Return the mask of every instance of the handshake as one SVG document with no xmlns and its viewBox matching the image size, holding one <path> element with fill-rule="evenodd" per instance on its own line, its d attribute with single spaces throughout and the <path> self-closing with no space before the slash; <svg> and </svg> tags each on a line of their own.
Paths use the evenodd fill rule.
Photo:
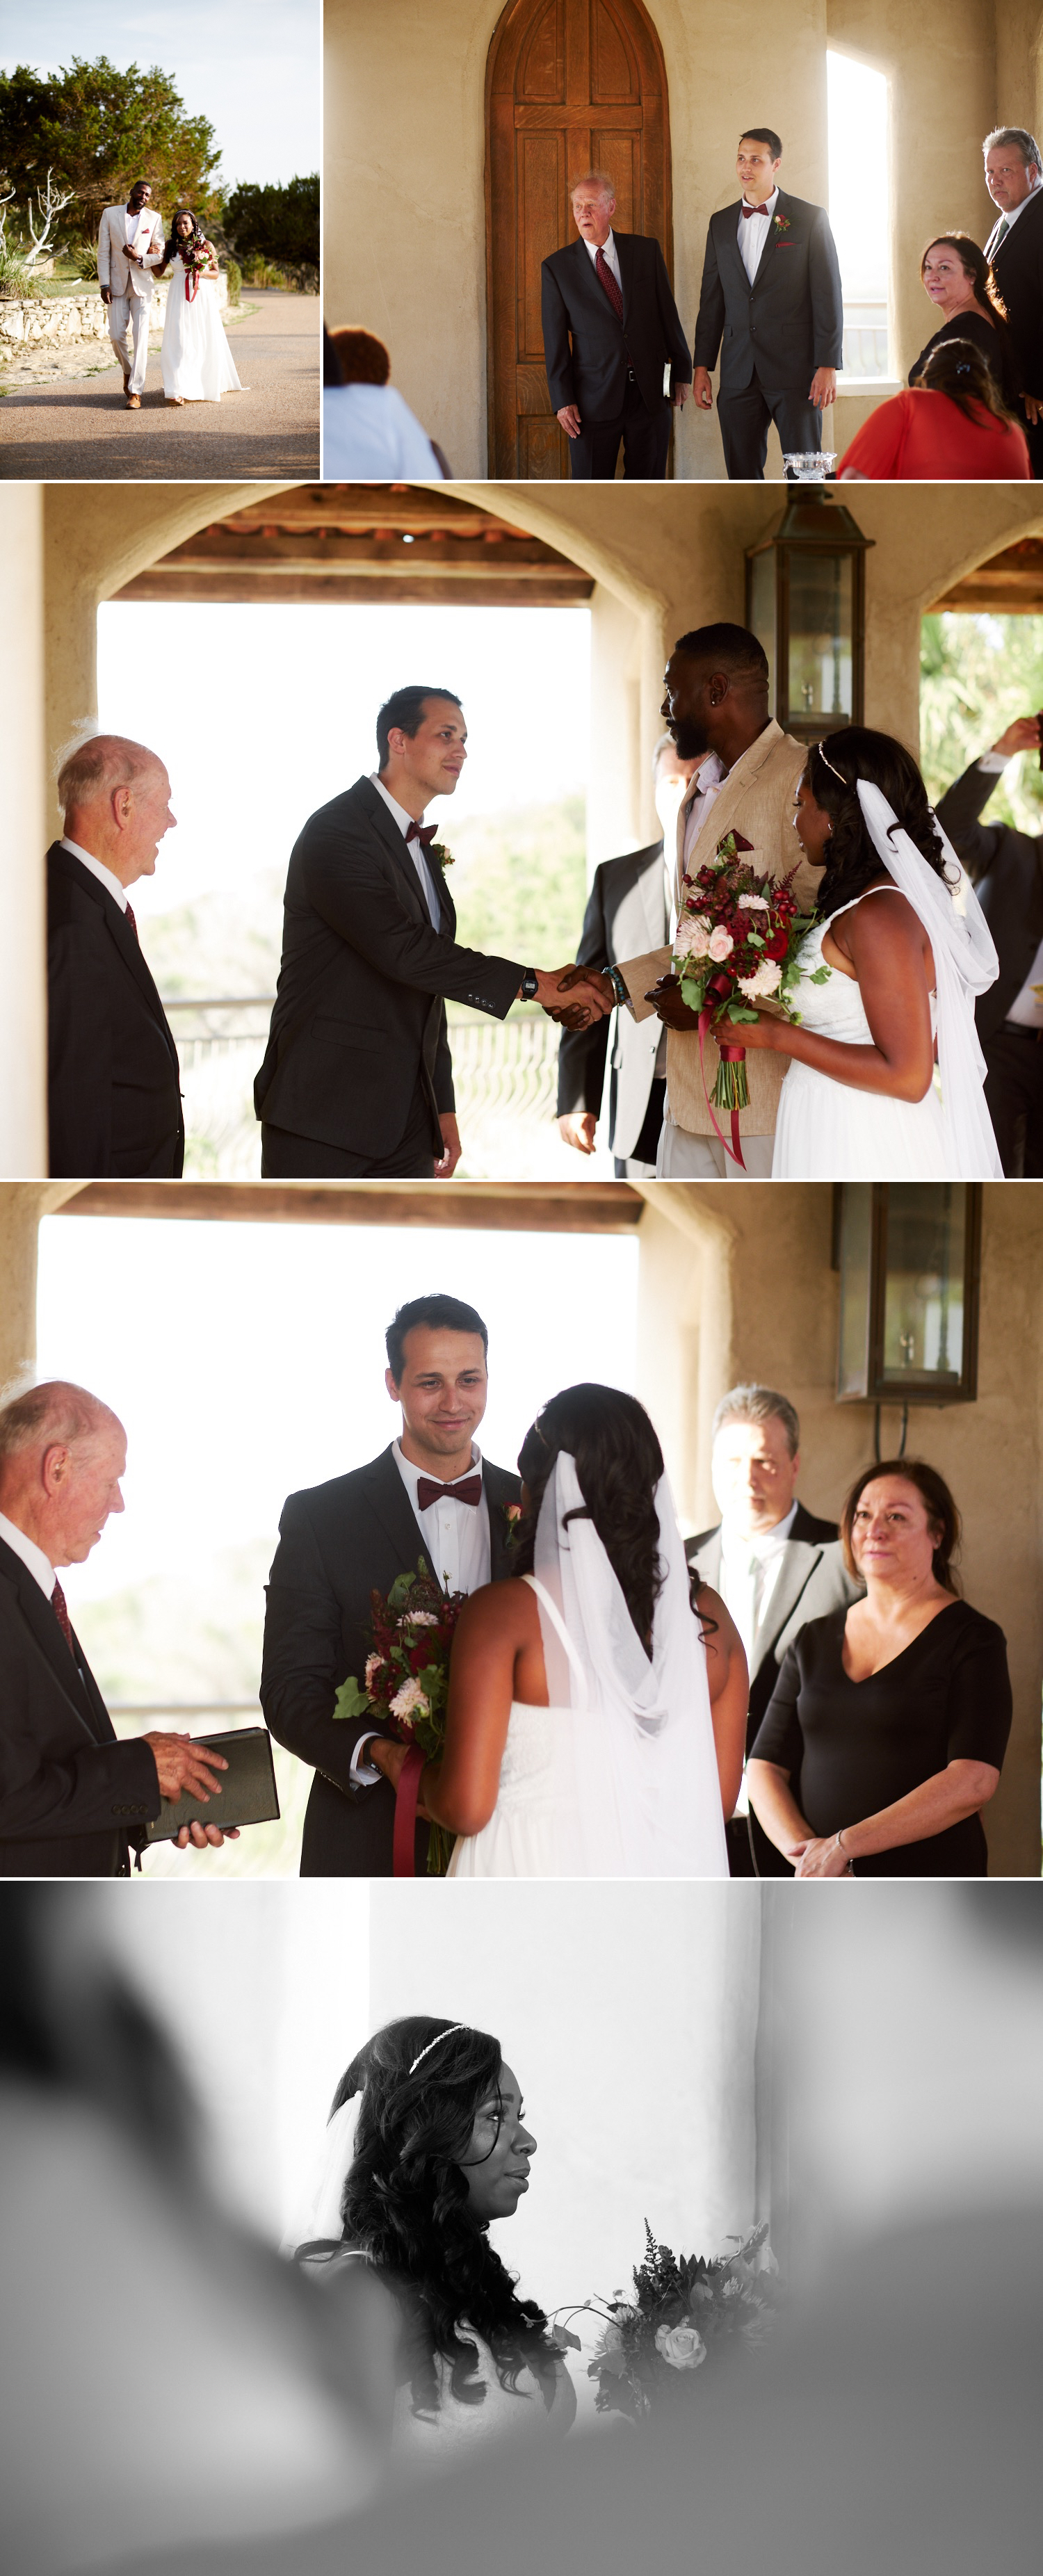
<svg viewBox="0 0 1043 2576">
<path fill-rule="evenodd" d="M 536 969 L 536 990 L 533 996 L 552 1020 L 572 1030 L 581 1030 L 612 1011 L 616 1005 L 617 995 L 610 977 L 593 967 L 572 965 L 546 974 Z M 565 1001 L 564 996 L 575 993 L 574 1001 Z"/>
</svg>

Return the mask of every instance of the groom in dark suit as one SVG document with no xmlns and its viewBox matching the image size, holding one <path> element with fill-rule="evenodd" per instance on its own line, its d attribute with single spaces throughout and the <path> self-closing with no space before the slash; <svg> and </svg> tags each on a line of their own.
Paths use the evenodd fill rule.
<svg viewBox="0 0 1043 2576">
<path fill-rule="evenodd" d="M 114 1877 L 128 1874 L 130 1846 L 142 1847 L 145 1825 L 160 1816 L 162 1799 L 218 1794 L 225 1761 L 187 1737 L 159 1731 L 119 1742 L 70 1618 L 56 1568 L 85 1560 L 111 1513 L 123 1510 L 120 1483 L 126 1465 L 126 1438 L 110 1409 L 78 1386 L 56 1380 L 36 1387 L 0 1410 L 0 1877 Z M 223 1842 L 219 1827 L 194 1825 L 177 1836 L 180 1846 Z"/>
<path fill-rule="evenodd" d="M 385 1596 L 399 1573 L 416 1571 L 421 1556 L 445 1592 L 470 1591 L 509 1575 L 512 1516 L 521 1492 L 518 1476 L 484 1462 L 474 1440 L 487 1402 L 487 1330 L 477 1311 L 453 1297 L 432 1294 L 403 1305 L 388 1328 L 386 1386 L 403 1413 L 400 1437 L 368 1465 L 287 1499 L 268 1589 L 260 1699 L 272 1734 L 315 1771 L 304 1825 L 301 1876 L 391 1876 L 395 1794 L 365 1753 L 372 1735 L 394 1739 L 387 1726 L 334 1719 L 335 1692 L 350 1674 L 362 1685 L 371 1636 L 371 1590 Z M 415 1854 L 418 1873 L 426 1866 L 428 1827 L 417 1824 Z"/>
<path fill-rule="evenodd" d="M 379 769 L 310 817 L 292 852 L 285 896 L 283 953 L 267 1051 L 254 1086 L 255 1110 L 262 1123 L 262 1174 L 266 1177 L 450 1177 L 461 1154 L 445 1010 L 446 996 L 502 1020 L 519 997 L 562 1007 L 561 976 L 455 944 L 456 915 L 444 873 L 449 855 L 421 820 L 432 797 L 454 793 L 466 756 L 467 731 L 459 699 L 449 691 L 410 685 L 395 692 L 377 715 Z M 582 986 L 578 1025 L 605 1005 Z"/>
<path fill-rule="evenodd" d="M 798 1416 L 786 1397 L 769 1388 L 745 1384 L 734 1388 L 717 1405 L 712 1428 L 712 1476 L 722 1522 L 686 1542 L 686 1555 L 699 1580 L 720 1593 L 742 1636 L 750 1671 L 747 1758 L 772 1695 L 785 1652 L 804 1624 L 856 1599 L 864 1588 L 847 1574 L 836 1523 L 813 1517 L 795 1497 L 800 1465 Z M 792 1877 L 792 1869 L 765 1834 L 747 1804 L 744 1785 L 736 1813 L 726 1826 L 731 1876 Z"/>
<path fill-rule="evenodd" d="M 139 941 L 127 888 L 155 868 L 159 841 L 174 824 L 167 771 L 152 751 L 121 736 L 97 735 L 86 742 L 64 762 L 57 783 L 66 832 L 48 851 L 48 1089 L 49 1169 L 52 1177 L 179 1178 L 183 1169 L 184 1135 L 176 1045 Z"/>
<path fill-rule="evenodd" d="M 693 391 L 696 404 L 712 409 L 711 371 L 721 351 L 718 409 L 728 479 L 763 480 L 769 427 L 774 420 L 784 454 L 821 451 L 823 410 L 834 402 L 843 344 L 843 303 L 837 253 L 825 210 L 781 191 L 777 177 L 782 155 L 781 139 L 770 129 L 751 129 L 740 140 L 737 167 L 742 197 L 710 219 L 695 337 Z"/>
<path fill-rule="evenodd" d="M 615 196 L 611 177 L 596 170 L 576 181 L 570 199 L 579 239 L 549 256 L 542 264 L 542 330 L 551 403 L 569 440 L 572 480 L 613 479 L 622 440 L 626 479 L 666 479 L 672 407 L 683 407 L 692 377 L 688 351 L 659 243 L 655 238 L 612 231 Z"/>
<path fill-rule="evenodd" d="M 985 248 L 1007 315 L 1008 328 L 1022 385 L 1025 428 L 1033 476 L 1043 480 L 1043 170 L 1038 142 L 1026 129 L 1002 128 L 987 136 L 984 147 L 986 185 L 999 214 Z"/>
</svg>

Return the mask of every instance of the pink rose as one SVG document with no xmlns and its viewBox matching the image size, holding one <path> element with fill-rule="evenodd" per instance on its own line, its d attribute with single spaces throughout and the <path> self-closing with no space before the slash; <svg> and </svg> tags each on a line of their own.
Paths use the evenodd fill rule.
<svg viewBox="0 0 1043 2576">
<path fill-rule="evenodd" d="M 734 944 L 731 934 L 722 927 L 718 927 L 711 934 L 708 945 L 708 954 L 712 962 L 719 963 L 725 961 L 732 952 Z"/>
<path fill-rule="evenodd" d="M 689 2371 L 697 2369 L 706 2357 L 706 2345 L 695 2327 L 684 2322 L 671 2327 L 662 2324 L 655 2333 L 655 2349 L 672 2368 Z"/>
<path fill-rule="evenodd" d="M 697 960 L 705 958 L 710 952 L 710 923 L 704 916 L 694 915 L 679 922 L 674 943 L 674 952 L 677 957 L 690 957 Z"/>
</svg>

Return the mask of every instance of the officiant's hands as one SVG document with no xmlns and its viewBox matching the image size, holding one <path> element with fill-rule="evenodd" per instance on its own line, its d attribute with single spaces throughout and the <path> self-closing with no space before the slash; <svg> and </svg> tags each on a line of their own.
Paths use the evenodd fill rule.
<svg viewBox="0 0 1043 2576">
<path fill-rule="evenodd" d="M 434 1177 L 447 1179 L 451 1177 L 461 1157 L 462 1147 L 457 1120 L 454 1112 L 440 1113 L 439 1122 L 443 1143 L 443 1155 L 434 1163 Z"/>
<path fill-rule="evenodd" d="M 221 1794 L 221 1784 L 217 1775 L 228 1769 L 227 1761 L 210 1747 L 195 1741 L 187 1734 L 153 1730 L 141 1738 L 152 1750 L 161 1798 L 173 1804 L 185 1795 L 205 1800 Z M 221 1847 L 224 1841 L 238 1838 L 238 1829 L 223 1831 L 218 1826 L 195 1821 L 182 1827 L 174 1840 L 177 1848 L 186 1849 L 190 1843 L 196 1848 Z"/>
<path fill-rule="evenodd" d="M 610 978 L 592 967 L 573 965 L 549 974 L 538 973 L 536 1000 L 555 1022 L 573 1030 L 583 1029 L 597 1019 L 610 1013 L 615 1006 L 616 997 Z M 562 996 L 576 995 L 575 1001 L 564 1002 Z"/>
</svg>

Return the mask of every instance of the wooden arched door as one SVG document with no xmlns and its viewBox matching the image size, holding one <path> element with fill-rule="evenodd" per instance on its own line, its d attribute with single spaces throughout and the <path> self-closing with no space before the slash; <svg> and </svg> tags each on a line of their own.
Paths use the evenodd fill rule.
<svg viewBox="0 0 1043 2576">
<path fill-rule="evenodd" d="M 618 228 L 658 237 L 672 278 L 672 214 L 668 107 L 665 68 L 658 37 L 641 0 L 508 0 L 490 46 L 486 91 L 486 167 L 489 373 L 489 475 L 506 479 L 566 479 L 568 445 L 550 406 L 541 333 L 541 263 L 574 236 L 568 199 L 569 183 L 587 167 L 604 167 L 615 177 Z"/>
</svg>

